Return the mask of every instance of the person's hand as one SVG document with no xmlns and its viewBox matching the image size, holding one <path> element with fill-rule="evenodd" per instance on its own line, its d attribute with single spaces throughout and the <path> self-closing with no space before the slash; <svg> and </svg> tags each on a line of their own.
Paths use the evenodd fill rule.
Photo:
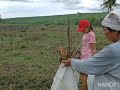
<svg viewBox="0 0 120 90">
<path fill-rule="evenodd" d="M 71 58 L 70 58 L 66 60 L 62 60 L 62 63 L 64 63 L 64 66 L 70 66 L 71 62 Z"/>
</svg>

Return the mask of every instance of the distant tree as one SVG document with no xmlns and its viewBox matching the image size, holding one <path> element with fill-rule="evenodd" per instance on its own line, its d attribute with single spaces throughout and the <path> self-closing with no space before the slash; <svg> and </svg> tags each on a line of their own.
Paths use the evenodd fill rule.
<svg viewBox="0 0 120 90">
<path fill-rule="evenodd" d="M 77 14 L 80 14 L 78 11 Z"/>
<path fill-rule="evenodd" d="M 117 0 L 103 0 L 103 4 L 101 4 L 102 9 L 103 9 L 107 8 L 108 12 L 112 11 L 114 9 L 112 8 L 120 5 L 120 4 L 116 3 Z"/>
</svg>

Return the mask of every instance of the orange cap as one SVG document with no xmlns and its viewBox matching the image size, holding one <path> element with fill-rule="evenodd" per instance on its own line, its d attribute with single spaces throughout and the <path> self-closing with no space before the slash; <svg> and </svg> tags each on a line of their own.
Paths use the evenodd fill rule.
<svg viewBox="0 0 120 90">
<path fill-rule="evenodd" d="M 78 31 L 78 32 L 82 32 L 88 27 L 91 25 L 89 21 L 87 20 L 82 20 L 79 22 Z"/>
</svg>

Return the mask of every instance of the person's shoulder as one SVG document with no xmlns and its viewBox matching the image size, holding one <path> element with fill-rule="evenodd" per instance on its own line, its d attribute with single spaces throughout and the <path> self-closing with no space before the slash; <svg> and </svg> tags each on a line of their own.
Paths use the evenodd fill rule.
<svg viewBox="0 0 120 90">
<path fill-rule="evenodd" d="M 116 48 L 120 49 L 120 41 L 118 41 L 114 43 L 109 45 L 109 47 L 114 48 Z"/>
<path fill-rule="evenodd" d="M 107 46 L 108 49 L 109 47 L 109 54 L 111 51 L 112 55 L 112 56 L 116 56 L 120 57 L 119 52 L 120 54 L 120 41 L 116 42 Z"/>
<path fill-rule="evenodd" d="M 105 48 L 109 49 L 114 52 L 115 51 L 119 51 L 120 54 L 120 41 L 117 42 L 113 43 L 105 47 Z"/>
<path fill-rule="evenodd" d="M 94 36 L 95 38 L 95 33 L 93 31 L 89 32 L 90 37 L 91 36 Z"/>
</svg>

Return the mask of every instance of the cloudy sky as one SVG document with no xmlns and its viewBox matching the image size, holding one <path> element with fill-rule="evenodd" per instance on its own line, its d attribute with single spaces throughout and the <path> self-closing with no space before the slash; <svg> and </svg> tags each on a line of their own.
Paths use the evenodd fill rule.
<svg viewBox="0 0 120 90">
<path fill-rule="evenodd" d="M 8 18 L 23 17 L 40 16 L 58 15 L 69 14 L 80 12 L 80 13 L 95 12 L 100 12 L 102 11 L 100 6 L 103 2 L 103 0 L 0 0 L 0 13 L 2 18 Z M 118 1 L 116 2 L 120 4 L 120 0 L 116 0 Z M 120 8 L 120 7 L 118 7 L 116 8 Z"/>
</svg>

